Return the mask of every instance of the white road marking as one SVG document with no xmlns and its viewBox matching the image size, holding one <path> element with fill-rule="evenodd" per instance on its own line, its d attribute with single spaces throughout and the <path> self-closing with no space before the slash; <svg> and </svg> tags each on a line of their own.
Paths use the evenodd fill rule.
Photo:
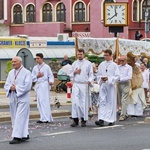
<svg viewBox="0 0 150 150">
<path fill-rule="evenodd" d="M 145 124 L 145 122 L 144 121 L 141 121 L 137 122 L 137 124 Z"/>
<path fill-rule="evenodd" d="M 109 126 L 99 127 L 91 128 L 94 129 L 98 130 L 103 129 L 111 128 L 120 127 L 124 125 L 115 125 L 113 126 Z"/>
<path fill-rule="evenodd" d="M 65 134 L 69 134 L 74 132 L 76 131 L 66 131 L 62 132 L 58 132 L 49 134 L 44 134 L 44 136 L 52 136 Z"/>
</svg>

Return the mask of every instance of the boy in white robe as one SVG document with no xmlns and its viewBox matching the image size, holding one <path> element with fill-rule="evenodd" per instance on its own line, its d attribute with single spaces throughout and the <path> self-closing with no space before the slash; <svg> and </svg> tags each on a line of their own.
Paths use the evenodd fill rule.
<svg viewBox="0 0 150 150">
<path fill-rule="evenodd" d="M 11 143 L 9 144 L 16 144 L 29 139 L 29 135 L 28 128 L 29 121 L 30 99 L 30 92 L 29 94 L 32 85 L 31 72 L 26 69 L 22 66 L 22 59 L 19 57 L 14 57 L 12 60 L 12 64 L 14 68 L 14 69 L 9 72 L 6 82 L 4 86 L 4 87 L 6 91 L 6 96 L 10 98 L 10 108 L 11 118 L 13 130 L 12 134 L 13 140 L 9 142 Z"/>
<path fill-rule="evenodd" d="M 98 121 L 95 122 L 95 124 L 99 126 L 103 126 L 105 121 L 109 123 L 109 125 L 113 125 L 116 120 L 116 104 L 117 100 L 116 89 L 116 83 L 119 79 L 119 69 L 117 64 L 112 61 L 112 51 L 108 49 L 109 50 L 105 50 L 104 55 L 105 61 L 100 64 L 98 68 L 97 80 L 99 85 L 100 85 L 100 89 L 99 93 L 100 93 L 99 99 L 98 116 Z"/>
<path fill-rule="evenodd" d="M 41 53 L 37 53 L 36 55 L 36 59 L 37 65 L 35 66 L 34 67 L 32 71 L 32 81 L 36 83 L 34 87 L 35 93 L 36 91 L 37 103 L 40 114 L 40 120 L 36 122 L 38 123 L 45 123 L 52 122 L 53 120 L 51 112 L 50 103 L 50 86 L 53 85 L 54 81 L 54 77 L 50 67 L 46 64 L 43 61 L 43 54 Z"/>
<path fill-rule="evenodd" d="M 86 122 L 88 119 L 89 99 L 89 89 L 88 89 L 93 83 L 93 69 L 92 65 L 90 61 L 84 59 L 84 51 L 83 49 L 79 49 L 77 53 L 78 59 L 72 64 L 69 75 L 71 80 L 73 84 L 72 91 L 72 116 L 73 122 L 71 125 L 71 127 L 75 127 L 78 126 L 79 120 L 80 118 L 81 120 L 81 126 L 84 127 L 86 126 Z"/>
</svg>

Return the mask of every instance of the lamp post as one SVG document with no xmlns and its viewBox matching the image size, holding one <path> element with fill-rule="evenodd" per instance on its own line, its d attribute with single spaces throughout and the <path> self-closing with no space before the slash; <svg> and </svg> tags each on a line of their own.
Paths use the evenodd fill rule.
<svg viewBox="0 0 150 150">
<path fill-rule="evenodd" d="M 145 40 L 146 42 L 147 35 L 149 31 L 149 24 L 148 20 L 149 12 L 147 8 L 146 7 L 145 14 Z"/>
<path fill-rule="evenodd" d="M 143 0 L 139 0 L 139 29 L 141 26 L 141 1 Z"/>
</svg>

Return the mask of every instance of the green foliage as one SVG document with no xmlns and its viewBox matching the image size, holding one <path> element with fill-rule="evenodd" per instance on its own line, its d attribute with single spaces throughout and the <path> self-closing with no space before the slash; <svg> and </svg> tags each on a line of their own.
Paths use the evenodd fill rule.
<svg viewBox="0 0 150 150">
<path fill-rule="evenodd" d="M 73 62 L 75 61 L 75 56 L 71 56 L 69 59 Z"/>
<path fill-rule="evenodd" d="M 5 72 L 7 76 L 9 72 L 11 69 L 12 71 L 12 61 L 7 61 L 6 66 Z"/>
<path fill-rule="evenodd" d="M 56 62 L 57 62 L 57 58 L 52 58 L 51 61 Z"/>
<path fill-rule="evenodd" d="M 101 63 L 104 59 L 99 57 L 96 55 L 88 55 L 87 57 L 89 61 L 91 61 L 93 63 L 97 63 L 97 64 Z"/>
<path fill-rule="evenodd" d="M 96 55 L 91 55 L 85 54 L 85 57 L 90 61 L 93 63 L 98 63 L 98 64 L 102 62 L 104 59 L 103 57 L 99 57 Z M 71 56 L 70 59 L 73 63 L 75 60 L 75 56 Z"/>
<path fill-rule="evenodd" d="M 150 59 L 147 64 L 147 67 L 150 68 Z"/>
</svg>

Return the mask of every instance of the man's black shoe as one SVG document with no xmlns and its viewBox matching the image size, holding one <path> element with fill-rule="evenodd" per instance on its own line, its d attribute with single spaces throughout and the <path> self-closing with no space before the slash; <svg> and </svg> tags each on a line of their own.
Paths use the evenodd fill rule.
<svg viewBox="0 0 150 150">
<path fill-rule="evenodd" d="M 104 121 L 102 120 L 98 120 L 100 121 L 95 121 L 95 124 L 98 126 L 104 126 Z"/>
<path fill-rule="evenodd" d="M 81 121 L 81 127 L 86 127 L 86 121 Z"/>
<path fill-rule="evenodd" d="M 116 124 L 113 122 L 111 123 L 109 123 L 108 126 L 112 126 Z"/>
<path fill-rule="evenodd" d="M 28 137 L 23 137 L 22 140 L 25 141 L 30 139 L 29 135 L 26 136 Z"/>
<path fill-rule="evenodd" d="M 81 118 L 81 127 L 86 127 L 86 121 L 84 121 L 84 118 Z"/>
<path fill-rule="evenodd" d="M 37 123 L 50 123 L 47 121 L 39 121 L 41 120 L 37 121 Z"/>
<path fill-rule="evenodd" d="M 77 118 L 71 118 L 73 119 L 73 123 L 69 126 L 74 127 L 78 126 L 79 119 Z"/>
<path fill-rule="evenodd" d="M 78 126 L 79 125 L 75 122 L 74 122 L 69 126 L 74 127 Z"/>
<path fill-rule="evenodd" d="M 18 144 L 22 142 L 22 139 L 20 138 L 13 138 L 13 140 L 8 143 L 11 144 Z"/>
</svg>

